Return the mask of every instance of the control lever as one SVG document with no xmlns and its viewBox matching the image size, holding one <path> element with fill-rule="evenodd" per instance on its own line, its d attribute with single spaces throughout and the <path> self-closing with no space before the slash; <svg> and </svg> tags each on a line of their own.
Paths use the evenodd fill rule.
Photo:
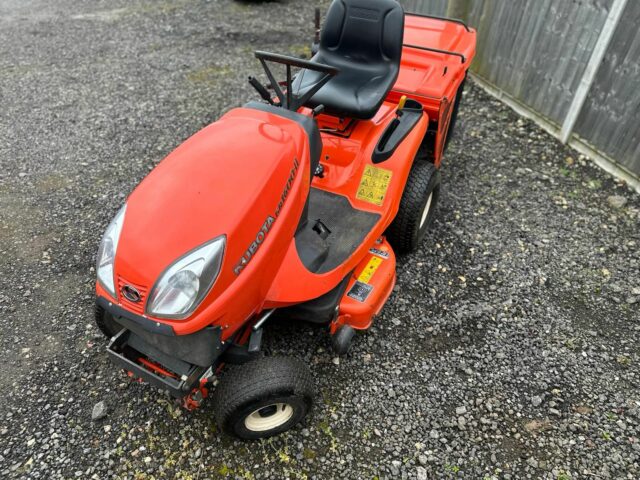
<svg viewBox="0 0 640 480">
<path fill-rule="evenodd" d="M 400 98 L 398 105 L 396 113 L 396 120 L 401 117 L 402 117 L 403 113 L 403 108 L 404 110 L 407 101 L 407 97 L 408 96 L 404 95 Z"/>
<path fill-rule="evenodd" d="M 321 13 L 320 8 L 315 8 L 315 18 L 314 27 L 315 25 L 314 39 L 311 50 L 312 56 L 318 53 L 319 49 L 320 42 L 321 28 Z"/>
<path fill-rule="evenodd" d="M 404 95 L 400 98 L 397 109 L 398 111 L 402 111 L 404 108 L 406 104 L 407 100 L 407 96 L 405 95 Z"/>
<path fill-rule="evenodd" d="M 380 139 L 378 144 L 377 149 L 382 150 L 385 148 L 389 140 L 397 128 L 400 124 L 403 111 L 407 101 L 407 96 L 403 95 L 400 99 L 396 112 L 396 117 L 392 120 Z"/>
<path fill-rule="evenodd" d="M 267 101 L 270 105 L 275 105 L 271 96 L 266 88 L 253 76 L 249 76 L 248 79 L 249 82 L 259 94 L 263 100 Z"/>
</svg>

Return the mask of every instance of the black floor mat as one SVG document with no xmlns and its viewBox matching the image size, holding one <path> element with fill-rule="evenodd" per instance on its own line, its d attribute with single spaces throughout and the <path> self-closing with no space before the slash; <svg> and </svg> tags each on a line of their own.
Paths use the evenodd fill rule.
<svg viewBox="0 0 640 480">
<path fill-rule="evenodd" d="M 310 192 L 309 203 L 308 223 L 304 231 L 296 235 L 296 245 L 299 252 L 305 246 L 301 244 L 317 243 L 318 239 L 318 234 L 312 230 L 318 220 L 327 227 L 330 233 L 322 242 L 327 250 L 325 259 L 319 264 L 312 265 L 305 261 L 305 256 L 301 254 L 301 259 L 307 268 L 316 273 L 325 273 L 331 271 L 345 261 L 358 247 L 380 218 L 379 214 L 367 212 L 353 208 L 346 197 L 312 188 Z"/>
</svg>

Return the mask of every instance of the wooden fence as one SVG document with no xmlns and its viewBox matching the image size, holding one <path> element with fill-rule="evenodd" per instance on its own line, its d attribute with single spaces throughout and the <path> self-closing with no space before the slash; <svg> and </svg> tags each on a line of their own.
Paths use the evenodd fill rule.
<svg viewBox="0 0 640 480">
<path fill-rule="evenodd" d="M 586 153 L 607 169 L 640 187 L 640 146 L 640 0 L 400 0 L 407 11 L 461 18 L 478 30 L 478 52 L 471 70 L 483 85 L 520 111 L 534 118 L 557 137 Z"/>
</svg>

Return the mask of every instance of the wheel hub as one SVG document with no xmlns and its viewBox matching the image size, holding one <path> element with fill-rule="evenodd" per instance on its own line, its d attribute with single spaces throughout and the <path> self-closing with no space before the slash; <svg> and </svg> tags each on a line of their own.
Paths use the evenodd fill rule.
<svg viewBox="0 0 640 480">
<path fill-rule="evenodd" d="M 429 212 L 431 208 L 432 200 L 433 196 L 433 192 L 430 193 L 423 211 L 420 224 L 420 228 L 422 228 L 428 216 Z"/>
<path fill-rule="evenodd" d="M 246 417 L 244 422 L 247 429 L 251 431 L 258 432 L 268 431 L 281 426 L 292 418 L 294 411 L 293 407 L 286 403 L 276 403 L 274 404 L 262 407 L 256 410 Z"/>
</svg>

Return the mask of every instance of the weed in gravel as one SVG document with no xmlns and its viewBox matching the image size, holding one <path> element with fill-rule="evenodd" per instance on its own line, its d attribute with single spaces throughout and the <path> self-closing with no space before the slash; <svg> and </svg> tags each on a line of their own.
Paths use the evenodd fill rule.
<svg viewBox="0 0 640 480">
<path fill-rule="evenodd" d="M 312 54 L 310 46 L 307 44 L 293 44 L 289 49 L 289 53 L 295 56 L 303 58 L 311 58 Z"/>
<path fill-rule="evenodd" d="M 303 451 L 303 457 L 308 460 L 312 460 L 316 458 L 317 456 L 317 454 L 315 450 L 305 447 Z"/>
<path fill-rule="evenodd" d="M 318 425 L 319 429 L 330 439 L 330 451 L 337 454 L 338 446 L 338 442 L 336 437 L 331 427 L 327 421 L 321 421 Z"/>
<path fill-rule="evenodd" d="M 618 355 L 616 358 L 617 363 L 624 367 L 628 367 L 631 363 L 631 358 L 625 355 Z"/>
<path fill-rule="evenodd" d="M 230 75 L 232 72 L 231 68 L 223 66 L 214 65 L 212 66 L 208 66 L 189 72 L 186 76 L 187 80 L 195 84 L 204 84 L 212 86 L 217 85 L 221 78 Z"/>
<path fill-rule="evenodd" d="M 598 190 L 602 188 L 602 181 L 595 179 L 591 179 L 593 180 L 589 180 L 588 184 L 587 184 L 590 189 L 594 190 Z"/>
<path fill-rule="evenodd" d="M 445 464 L 445 471 L 448 472 L 455 474 L 456 474 L 460 471 L 460 467 L 457 465 L 455 465 Z"/>
</svg>

